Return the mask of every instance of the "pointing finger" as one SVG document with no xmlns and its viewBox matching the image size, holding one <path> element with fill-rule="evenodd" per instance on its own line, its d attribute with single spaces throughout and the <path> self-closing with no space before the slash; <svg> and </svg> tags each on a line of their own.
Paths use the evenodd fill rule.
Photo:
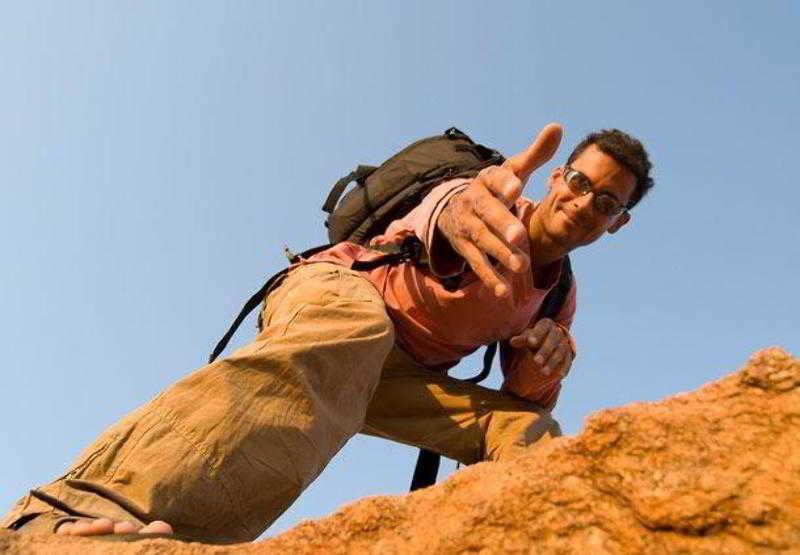
<svg viewBox="0 0 800 555">
<path fill-rule="evenodd" d="M 550 123 L 543 128 L 534 141 L 526 150 L 507 159 L 503 166 L 511 169 L 514 173 L 523 183 L 527 181 L 531 174 L 538 168 L 548 161 L 554 155 L 557 150 L 561 140 L 563 132 L 561 125 L 557 123 Z"/>
</svg>

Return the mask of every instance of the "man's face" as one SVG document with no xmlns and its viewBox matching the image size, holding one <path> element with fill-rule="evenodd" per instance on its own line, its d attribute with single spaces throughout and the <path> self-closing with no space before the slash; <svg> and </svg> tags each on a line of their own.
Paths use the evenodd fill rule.
<svg viewBox="0 0 800 555">
<path fill-rule="evenodd" d="M 541 215 L 544 230 L 551 240 L 565 248 L 568 252 L 575 248 L 592 243 L 606 232 L 614 233 L 631 218 L 627 211 L 617 215 L 607 215 L 596 209 L 593 200 L 596 194 L 603 193 L 614 196 L 623 205 L 627 205 L 635 189 L 636 180 L 633 174 L 617 163 L 614 159 L 603 152 L 595 145 L 590 145 L 571 163 L 571 168 L 584 175 L 591 181 L 592 193 L 584 195 L 577 193 L 565 180 L 565 167 L 556 168 L 551 175 L 549 182 L 550 192 L 543 200 L 536 212 L 543 211 Z"/>
</svg>

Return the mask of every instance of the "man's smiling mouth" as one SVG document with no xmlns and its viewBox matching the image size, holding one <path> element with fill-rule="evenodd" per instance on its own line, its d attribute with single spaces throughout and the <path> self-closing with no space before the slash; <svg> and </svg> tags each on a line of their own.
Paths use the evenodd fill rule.
<svg viewBox="0 0 800 555">
<path fill-rule="evenodd" d="M 570 215 L 567 211 L 560 207 L 559 210 L 562 214 L 564 218 L 570 226 L 580 228 L 584 228 L 577 219 Z"/>
</svg>

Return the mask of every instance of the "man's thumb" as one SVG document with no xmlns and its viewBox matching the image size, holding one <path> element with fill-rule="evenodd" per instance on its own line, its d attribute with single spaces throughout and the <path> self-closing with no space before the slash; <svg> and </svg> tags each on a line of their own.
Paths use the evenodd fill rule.
<svg viewBox="0 0 800 555">
<path fill-rule="evenodd" d="M 524 183 L 525 183 L 533 172 L 538 168 L 550 160 L 557 150 L 561 140 L 563 132 L 561 125 L 557 123 L 549 123 L 543 128 L 530 146 L 522 152 L 508 158 L 503 165 L 512 170 L 517 177 Z"/>
</svg>

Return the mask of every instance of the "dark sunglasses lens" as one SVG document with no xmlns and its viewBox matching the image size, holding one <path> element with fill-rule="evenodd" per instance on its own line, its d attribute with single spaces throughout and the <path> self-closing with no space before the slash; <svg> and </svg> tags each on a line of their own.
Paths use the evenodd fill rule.
<svg viewBox="0 0 800 555">
<path fill-rule="evenodd" d="M 586 177 L 579 173 L 575 172 L 569 176 L 568 183 L 574 191 L 580 194 L 588 194 L 591 190 L 591 184 Z"/>
<path fill-rule="evenodd" d="M 607 216 L 612 216 L 617 214 L 620 210 L 620 204 L 614 199 L 607 195 L 600 194 L 595 196 L 595 206 L 598 211 Z"/>
</svg>

